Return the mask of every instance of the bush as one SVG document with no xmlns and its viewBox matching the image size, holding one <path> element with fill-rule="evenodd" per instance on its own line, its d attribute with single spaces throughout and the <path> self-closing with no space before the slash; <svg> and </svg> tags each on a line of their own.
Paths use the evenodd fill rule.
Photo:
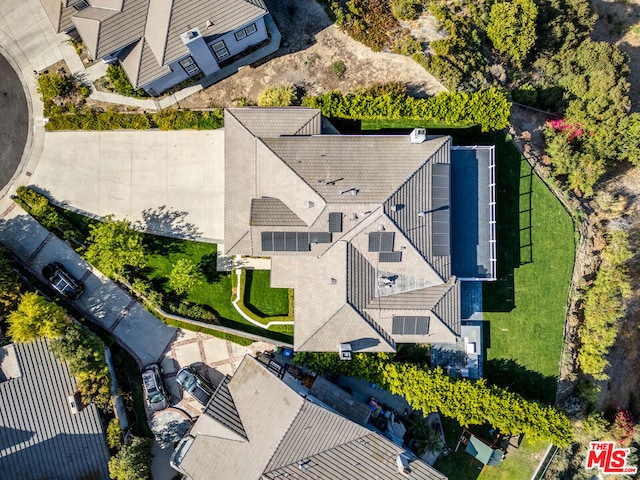
<svg viewBox="0 0 640 480">
<path fill-rule="evenodd" d="M 407 56 L 411 56 L 417 53 L 422 52 L 422 47 L 419 41 L 410 35 L 406 35 L 397 40 L 393 47 L 393 51 L 396 53 Z"/>
<path fill-rule="evenodd" d="M 414 20 L 418 18 L 422 11 L 422 2 L 415 0 L 392 0 L 391 5 L 391 10 L 395 18 L 401 20 Z"/>
<path fill-rule="evenodd" d="M 195 320 L 200 320 L 211 323 L 217 320 L 217 315 L 206 306 L 194 304 L 187 302 L 182 302 L 177 305 L 170 305 L 169 307 L 172 312 L 178 315 Z"/>
<path fill-rule="evenodd" d="M 37 76 L 37 91 L 42 97 L 42 101 L 45 103 L 50 100 L 57 97 L 62 97 L 68 93 L 70 80 L 69 77 L 58 72 L 53 72 L 49 73 L 42 73 Z"/>
<path fill-rule="evenodd" d="M 274 107 L 279 106 L 283 107 L 292 105 L 296 98 L 296 91 L 294 86 L 290 84 L 284 84 L 278 87 L 269 87 L 265 89 L 259 94 L 257 102 L 258 106 L 269 107 Z"/>
<path fill-rule="evenodd" d="M 136 90 L 132 85 L 122 66 L 117 63 L 112 63 L 108 66 L 106 74 L 115 92 L 121 95 L 133 97 L 147 97 L 148 95 L 142 89 Z"/>
<path fill-rule="evenodd" d="M 120 426 L 119 418 L 113 418 L 108 424 L 106 433 L 107 443 L 109 449 L 114 449 L 119 448 L 122 444 L 122 434 Z"/>
<path fill-rule="evenodd" d="M 199 270 L 197 265 L 190 260 L 182 258 L 178 260 L 173 266 L 168 278 L 168 286 L 179 295 L 182 295 L 191 291 L 198 285 L 202 283 L 204 277 Z"/>
<path fill-rule="evenodd" d="M 340 0 L 331 0 L 330 6 L 336 18 L 336 24 L 354 39 L 362 43 L 377 52 L 390 47 L 393 43 L 395 38 L 400 32 L 400 25 L 393 15 L 388 1 L 372 0 L 349 0 L 344 3 Z"/>
<path fill-rule="evenodd" d="M 150 474 L 151 460 L 152 462 L 151 448 L 153 444 L 152 440 L 144 438 L 135 437 L 130 445 L 124 445 L 116 455 L 110 459 L 108 465 L 111 478 L 115 480 L 148 480 Z"/>
<path fill-rule="evenodd" d="M 336 75 L 336 77 L 340 79 L 343 78 L 346 71 L 346 67 L 345 63 L 341 60 L 332 63 L 330 67 L 331 71 Z"/>
<path fill-rule="evenodd" d="M 360 119 L 398 119 L 403 118 L 421 120 L 434 120 L 451 124 L 481 125 L 482 131 L 498 130 L 506 127 L 509 123 L 510 105 L 505 94 L 493 88 L 471 94 L 462 92 L 450 93 L 441 93 L 434 97 L 423 99 L 417 99 L 404 94 L 390 93 L 374 96 L 367 92 L 345 95 L 336 91 L 313 97 L 305 97 L 302 104 L 314 108 L 319 108 L 324 116 L 331 118 Z"/>
<path fill-rule="evenodd" d="M 151 125 L 163 130 L 196 129 L 201 130 L 216 129 L 223 127 L 223 111 L 219 109 L 208 111 L 194 111 L 188 110 L 165 109 L 151 115 Z"/>
</svg>

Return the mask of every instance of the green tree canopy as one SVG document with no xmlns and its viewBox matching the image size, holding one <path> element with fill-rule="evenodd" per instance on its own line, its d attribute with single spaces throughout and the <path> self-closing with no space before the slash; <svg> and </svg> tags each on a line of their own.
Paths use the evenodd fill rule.
<svg viewBox="0 0 640 480">
<path fill-rule="evenodd" d="M 169 275 L 168 283 L 171 289 L 172 289 L 179 295 L 189 292 L 204 280 L 203 275 L 195 263 L 187 259 L 179 259 L 174 265 Z"/>
<path fill-rule="evenodd" d="M 514 0 L 510 2 L 497 2 L 492 5 L 487 26 L 487 35 L 497 50 L 511 58 L 516 63 L 521 63 L 536 43 L 536 21 L 538 10 L 533 0 Z"/>
<path fill-rule="evenodd" d="M 97 267 L 104 274 L 111 277 L 124 275 L 127 267 L 139 268 L 145 265 L 145 256 L 142 233 L 134 231 L 129 220 L 114 220 L 113 215 L 108 215 L 99 224 L 90 226 L 91 232 L 88 239 L 89 245 L 85 254 L 86 260 Z"/>
<path fill-rule="evenodd" d="M 37 339 L 43 336 L 51 338 L 57 337 L 61 334 L 68 323 L 65 317 L 65 310 L 58 305 L 47 300 L 43 297 L 34 292 L 28 292 L 23 294 L 17 309 L 8 316 L 8 334 L 14 342 L 29 342 Z"/>
<path fill-rule="evenodd" d="M 17 275 L 13 270 L 11 262 L 6 248 L 0 248 L 0 318 L 2 318 L 12 310 L 13 310 L 19 298 L 20 288 L 20 284 Z"/>
<path fill-rule="evenodd" d="M 109 472 L 112 479 L 117 480 L 148 480 L 150 473 L 150 469 L 152 457 L 151 452 L 152 441 L 150 439 L 135 437 L 130 445 L 123 445 L 119 452 L 109 460 Z"/>
</svg>

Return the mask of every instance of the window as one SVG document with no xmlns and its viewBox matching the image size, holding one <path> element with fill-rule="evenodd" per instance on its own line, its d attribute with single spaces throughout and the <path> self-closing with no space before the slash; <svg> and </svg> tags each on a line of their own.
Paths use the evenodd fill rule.
<svg viewBox="0 0 640 480">
<path fill-rule="evenodd" d="M 178 62 L 180 63 L 180 64 L 185 70 L 188 75 L 192 76 L 200 72 L 199 68 L 191 56 L 190 56 Z"/>
<path fill-rule="evenodd" d="M 72 5 L 75 10 L 79 11 L 89 7 L 89 4 L 87 0 L 80 0 Z"/>
<path fill-rule="evenodd" d="M 224 41 L 221 40 L 213 44 L 212 47 L 213 50 L 218 59 L 221 60 L 229 56 L 230 55 L 228 50 L 224 42 Z"/>
<path fill-rule="evenodd" d="M 256 32 L 257 28 L 255 23 L 253 23 L 239 30 L 234 34 L 236 39 L 238 41 L 245 37 L 250 35 Z"/>
</svg>

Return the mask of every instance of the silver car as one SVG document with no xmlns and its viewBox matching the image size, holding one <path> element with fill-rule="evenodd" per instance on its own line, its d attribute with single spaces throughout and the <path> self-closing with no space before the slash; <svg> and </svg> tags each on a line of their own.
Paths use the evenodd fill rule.
<svg viewBox="0 0 640 480">
<path fill-rule="evenodd" d="M 152 364 L 145 367 L 142 373 L 143 385 L 146 399 L 154 410 L 163 410 L 169 406 L 168 398 L 165 386 L 162 377 L 160 368 L 156 364 Z"/>
<path fill-rule="evenodd" d="M 188 366 L 181 369 L 177 374 L 176 379 L 178 384 L 186 391 L 190 394 L 200 403 L 205 406 L 213 395 L 213 387 L 197 373 L 193 367 Z"/>
</svg>

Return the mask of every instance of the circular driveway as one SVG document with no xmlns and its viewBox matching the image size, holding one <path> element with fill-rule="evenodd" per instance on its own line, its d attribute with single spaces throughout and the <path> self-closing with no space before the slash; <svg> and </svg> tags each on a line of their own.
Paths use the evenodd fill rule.
<svg viewBox="0 0 640 480">
<path fill-rule="evenodd" d="M 29 122 L 29 114 L 27 101 L 20 78 L 9 62 L 0 54 L 0 94 L 0 191 L 7 185 L 18 168 L 28 136 Z"/>
</svg>

